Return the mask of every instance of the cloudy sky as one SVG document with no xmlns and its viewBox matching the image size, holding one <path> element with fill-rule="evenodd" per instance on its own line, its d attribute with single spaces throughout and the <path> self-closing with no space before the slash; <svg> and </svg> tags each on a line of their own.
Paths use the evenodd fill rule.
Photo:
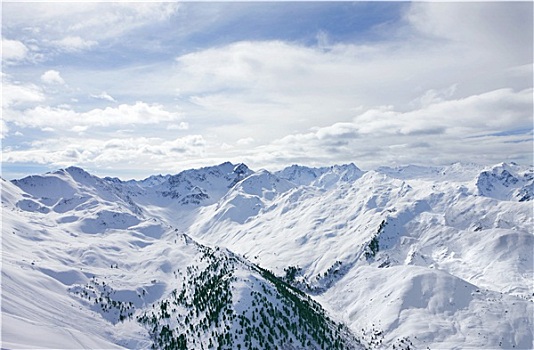
<svg viewBox="0 0 534 350">
<path fill-rule="evenodd" d="M 362 169 L 408 164 L 443 165 L 459 161 L 492 164 L 507 160 L 531 165 L 533 148 L 533 2 L 446 3 L 372 2 L 303 2 L 71 3 L 28 3 L 2 2 L 2 176 L 9 179 L 75 165 L 101 176 L 113 175 L 124 179 L 141 178 L 157 173 L 175 173 L 187 168 L 218 164 L 225 161 L 244 162 L 254 169 L 265 168 L 273 170 L 296 163 L 315 166 L 353 162 Z"/>
</svg>

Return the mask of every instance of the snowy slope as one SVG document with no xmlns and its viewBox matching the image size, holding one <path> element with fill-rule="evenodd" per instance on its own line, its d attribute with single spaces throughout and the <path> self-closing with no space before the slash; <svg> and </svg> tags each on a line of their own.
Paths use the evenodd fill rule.
<svg viewBox="0 0 534 350">
<path fill-rule="evenodd" d="M 397 266 L 381 269 L 365 266 L 352 270 L 325 294 L 317 299 L 330 307 L 332 312 L 336 312 L 360 337 L 367 348 L 381 348 L 385 345 L 389 348 L 405 349 L 409 347 L 417 349 L 463 349 L 467 348 L 480 349 L 509 348 L 532 349 L 532 303 L 509 295 L 483 289 L 443 271 L 415 266 Z"/>
<path fill-rule="evenodd" d="M 348 329 L 332 320 L 319 305 L 301 292 L 285 284 L 267 271 L 227 251 L 205 247 L 160 220 L 129 211 L 118 195 L 113 204 L 109 193 L 100 193 L 102 183 L 96 178 L 72 169 L 13 182 L 32 194 L 2 179 L 2 247 L 3 255 L 2 278 L 2 346 L 10 348 L 149 348 L 207 348 L 212 346 L 224 348 L 360 348 L 358 341 Z M 65 210 L 57 210 L 58 205 L 74 198 L 79 198 Z M 27 200 L 40 205 L 35 207 L 23 205 Z M 45 191 L 48 184 L 53 191 Z"/>
<path fill-rule="evenodd" d="M 153 188 L 159 193 L 165 197 L 169 197 L 182 204 L 191 204 L 195 205 L 204 204 L 210 204 L 214 203 L 222 197 L 232 186 L 252 173 L 245 164 L 234 165 L 228 162 L 216 166 L 187 170 L 170 177 L 159 185 Z"/>
<path fill-rule="evenodd" d="M 533 348 L 534 250 L 532 195 L 534 183 L 533 168 L 504 163 L 488 167 L 460 163 L 445 167 L 408 166 L 363 172 L 353 164 L 320 168 L 295 165 L 274 173 L 264 170 L 254 172 L 245 165 L 226 163 L 211 167 L 187 170 L 176 175 L 156 175 L 140 181 L 96 177 L 76 167 L 9 182 L 2 179 L 3 263 L 3 318 L 2 341 L 8 347 L 150 347 L 203 347 L 282 348 L 359 347 L 358 339 L 367 348 Z M 40 343 L 37 335 L 54 334 L 49 343 Z M 33 330 L 25 336 L 16 333 L 21 329 Z M 340 321 L 349 326 L 335 325 Z"/>
<path fill-rule="evenodd" d="M 521 202 L 525 201 L 529 201 L 533 199 L 534 181 L 533 183 L 534 175 L 533 169 L 524 169 L 516 164 L 510 164 L 502 163 L 494 167 L 479 174 L 476 184 L 480 195 L 494 198 L 506 201 L 513 200 L 517 200 Z"/>
<path fill-rule="evenodd" d="M 355 180 L 360 177 L 364 173 L 352 163 L 350 164 L 340 165 L 336 165 L 329 167 L 313 168 L 297 165 L 293 165 L 277 172 L 275 174 L 278 178 L 285 179 L 299 186 L 306 185 L 311 185 L 323 188 L 331 186 L 340 182 L 350 182 Z"/>
<path fill-rule="evenodd" d="M 494 188 L 509 188 L 505 195 L 480 194 L 480 179 L 488 170 L 472 165 L 456 165 L 441 168 L 407 167 L 394 169 L 386 168 L 368 172 L 352 181 L 338 181 L 330 187 L 302 185 L 280 193 L 271 202 L 264 202 L 259 213 L 243 222 L 219 219 L 217 205 L 206 209 L 203 216 L 190 227 L 191 234 L 213 244 L 226 246 L 271 269 L 281 276 L 294 272 L 291 278 L 294 284 L 313 294 L 336 313 L 346 310 L 350 305 L 374 298 L 373 288 L 363 288 L 360 294 L 354 294 L 354 284 L 358 285 L 364 270 L 385 283 L 391 267 L 403 278 L 395 287 L 403 289 L 418 283 L 412 273 L 414 265 L 423 269 L 431 280 L 446 279 L 481 290 L 477 297 L 451 301 L 464 305 L 465 312 L 454 309 L 440 311 L 451 315 L 445 318 L 426 307 L 418 322 L 433 324 L 437 331 L 424 335 L 426 345 L 452 347 L 495 347 L 502 343 L 509 347 L 530 348 L 532 343 L 533 260 L 532 253 L 534 247 L 532 202 L 518 198 L 514 193 L 532 185 L 531 169 L 516 167 L 513 177 L 521 179 L 521 184 L 506 187 L 501 176 L 488 179 Z M 368 316 L 392 312 L 395 316 L 387 325 L 387 335 L 383 345 L 391 346 L 404 336 L 423 337 L 418 326 L 407 331 L 399 311 L 412 309 L 411 305 L 404 303 L 402 295 L 387 308 L 382 302 L 366 307 Z M 506 314 L 509 320 L 507 324 L 496 323 L 474 335 L 464 336 L 461 328 L 473 327 L 473 320 L 483 308 L 491 308 L 493 317 Z M 344 319 L 360 336 L 362 317 L 355 311 Z M 440 333 L 440 327 L 445 321 L 459 324 L 455 329 Z M 507 296 L 498 303 L 488 301 L 495 299 L 494 294 Z M 371 323 L 378 323 L 380 318 L 365 316 Z M 523 327 L 518 333 L 510 332 L 516 325 Z M 454 295 L 453 291 L 444 290 L 441 296 Z M 436 294 L 437 290 L 429 290 L 429 294 Z M 355 310 L 364 310 L 362 305 Z"/>
</svg>

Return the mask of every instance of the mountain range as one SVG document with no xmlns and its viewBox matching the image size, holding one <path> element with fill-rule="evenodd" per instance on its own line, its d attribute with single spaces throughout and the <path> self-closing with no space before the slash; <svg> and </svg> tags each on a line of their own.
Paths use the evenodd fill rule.
<svg viewBox="0 0 534 350">
<path fill-rule="evenodd" d="M 154 175 L 139 181 L 95 176 L 76 166 L 10 181 L 2 179 L 2 348 L 26 348 L 299 349 L 396 349 L 533 348 L 534 253 L 534 167 L 508 163 L 486 166 L 459 163 L 441 167 L 405 166 L 363 171 L 353 164 L 317 168 L 294 165 L 276 172 L 249 169 L 245 164 L 225 163 L 172 175 Z"/>
</svg>

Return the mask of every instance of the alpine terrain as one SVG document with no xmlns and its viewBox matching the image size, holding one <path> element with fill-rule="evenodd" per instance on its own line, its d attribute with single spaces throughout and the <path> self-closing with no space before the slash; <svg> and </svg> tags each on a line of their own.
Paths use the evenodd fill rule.
<svg viewBox="0 0 534 350">
<path fill-rule="evenodd" d="M 362 171 L 353 164 L 316 168 L 294 165 L 280 171 L 250 170 L 245 164 L 224 163 L 216 166 L 187 170 L 175 175 L 154 175 L 142 181 L 95 176 L 76 166 L 11 181 L 1 180 L 2 221 L 1 348 L 108 348 L 205 349 L 533 349 L 534 309 L 534 234 L 533 230 L 534 168 L 504 163 L 486 167 L 473 164 L 455 164 L 443 167 L 409 166 Z"/>
</svg>

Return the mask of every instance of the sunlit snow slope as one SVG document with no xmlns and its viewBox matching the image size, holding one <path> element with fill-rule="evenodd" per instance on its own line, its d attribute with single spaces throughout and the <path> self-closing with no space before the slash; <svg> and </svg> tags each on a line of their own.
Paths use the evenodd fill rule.
<svg viewBox="0 0 534 350">
<path fill-rule="evenodd" d="M 356 349 L 361 347 L 357 338 L 342 324 L 335 321 L 317 302 L 264 269 L 223 248 L 211 248 L 196 243 L 193 239 L 157 218 L 152 217 L 132 200 L 133 190 L 112 179 L 99 179 L 78 168 L 70 168 L 56 172 L 12 182 L 2 181 L 2 348 L 118 348 L 207 349 L 211 348 L 234 349 L 274 348 L 303 349 L 313 348 Z M 172 206 L 165 195 L 161 195 L 160 206 Z M 224 188 L 214 188 L 204 193 L 211 195 Z M 159 193 L 141 193 L 148 198 Z M 127 186 L 144 187 L 130 182 Z M 181 200 L 180 205 L 191 205 Z M 174 197 L 184 198 L 182 193 Z"/>
<path fill-rule="evenodd" d="M 188 170 L 176 175 L 156 175 L 141 181 L 98 178 L 76 167 L 8 182 L 2 179 L 2 346 L 9 348 L 144 348 L 152 346 L 159 348 L 361 348 L 533 348 L 533 303 L 534 297 L 533 168 L 511 163 L 485 167 L 457 164 L 446 167 L 384 167 L 365 173 L 352 164 L 320 168 L 294 165 L 277 172 L 253 171 L 243 164 L 226 163 L 212 167 Z"/>
</svg>

